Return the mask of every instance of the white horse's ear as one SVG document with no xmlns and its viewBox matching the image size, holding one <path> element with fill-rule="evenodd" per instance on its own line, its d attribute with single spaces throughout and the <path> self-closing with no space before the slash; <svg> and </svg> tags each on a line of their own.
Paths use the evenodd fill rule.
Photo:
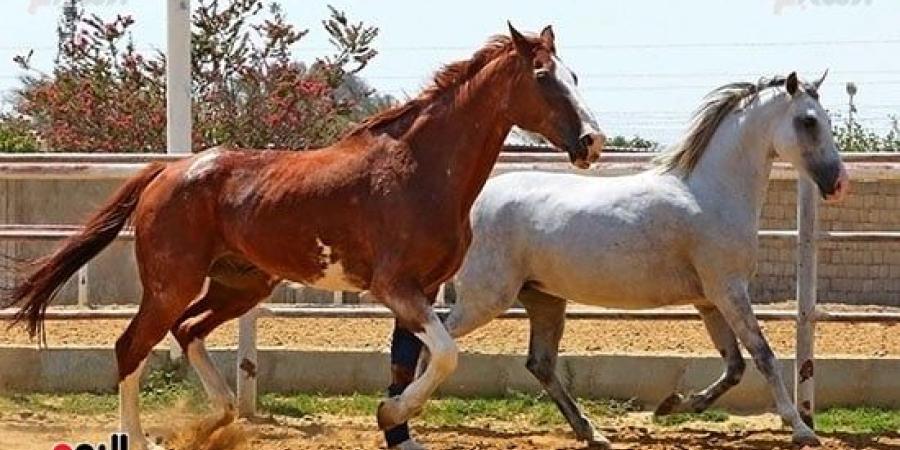
<svg viewBox="0 0 900 450">
<path fill-rule="evenodd" d="M 813 85 L 818 92 L 819 89 L 823 83 L 829 72 L 827 68 L 819 79 L 813 82 Z"/>
<path fill-rule="evenodd" d="M 799 86 L 799 81 L 796 72 L 791 72 L 788 76 L 785 81 L 785 86 L 788 93 L 792 96 L 798 92 Z"/>
</svg>

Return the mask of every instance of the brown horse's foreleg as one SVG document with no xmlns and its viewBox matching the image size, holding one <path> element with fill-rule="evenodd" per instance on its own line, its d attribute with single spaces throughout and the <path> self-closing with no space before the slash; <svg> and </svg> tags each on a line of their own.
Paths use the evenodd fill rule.
<svg viewBox="0 0 900 450">
<path fill-rule="evenodd" d="M 236 416 L 236 402 L 235 395 L 213 363 L 206 349 L 204 340 L 212 331 L 225 322 L 241 316 L 249 311 L 270 294 L 274 283 L 266 275 L 260 275 L 257 279 L 231 286 L 226 285 L 215 279 L 209 281 L 205 294 L 189 306 L 187 310 L 176 322 L 171 329 L 173 334 L 183 349 L 189 362 L 194 368 L 212 403 L 223 411 L 223 418 L 215 427 L 223 426 L 233 421 Z"/>
<path fill-rule="evenodd" d="M 379 407 L 377 416 L 379 427 L 383 429 L 393 428 L 419 413 L 427 400 L 442 381 L 454 371 L 457 365 L 458 351 L 456 344 L 432 308 L 427 296 L 412 283 L 393 283 L 388 285 L 377 284 L 372 293 L 395 313 L 398 325 L 412 332 L 429 350 L 430 358 L 427 368 L 421 377 L 412 382 L 400 395 L 385 400 Z"/>
<path fill-rule="evenodd" d="M 708 332 L 715 346 L 725 361 L 726 365 L 725 371 L 719 379 L 702 391 L 686 396 L 676 392 L 662 401 L 655 411 L 655 415 L 662 416 L 678 412 L 703 412 L 720 397 L 739 383 L 745 370 L 746 366 L 734 333 L 718 309 L 711 307 L 698 308 Z"/>
<path fill-rule="evenodd" d="M 559 345 L 564 329 L 566 304 L 565 300 L 532 289 L 523 289 L 518 298 L 526 308 L 530 323 L 529 352 L 526 367 L 538 380 L 550 396 L 575 432 L 578 439 L 587 442 L 591 448 L 609 448 L 610 442 L 598 432 L 562 383 L 556 372 Z"/>
</svg>

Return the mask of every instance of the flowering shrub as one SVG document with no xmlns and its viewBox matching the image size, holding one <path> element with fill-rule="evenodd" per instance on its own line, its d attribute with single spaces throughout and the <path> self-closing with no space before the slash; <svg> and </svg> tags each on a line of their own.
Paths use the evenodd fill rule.
<svg viewBox="0 0 900 450">
<path fill-rule="evenodd" d="M 38 150 L 38 142 L 30 128 L 28 122 L 17 116 L 6 114 L 0 115 L 0 151 L 7 152 L 33 152 Z"/>
<path fill-rule="evenodd" d="M 220 144 L 254 148 L 268 147 L 298 149 L 321 146 L 331 142 L 368 109 L 369 88 L 336 95 L 337 91 L 377 54 L 370 46 L 378 29 L 349 21 L 343 13 L 332 8 L 330 17 L 322 23 L 336 49 L 335 54 L 321 57 L 308 66 L 291 58 L 292 48 L 309 32 L 290 25 L 277 3 L 266 7 L 261 0 L 235 0 L 222 7 L 217 0 L 201 0 L 192 17 L 193 150 L 197 151 Z M 29 65 L 30 55 L 16 58 L 18 64 L 29 71 L 15 99 L 14 110 L 32 126 L 44 148 L 54 151 L 160 151 L 165 149 L 165 80 L 166 62 L 164 54 L 144 55 L 135 50 L 129 31 L 135 20 L 124 15 L 107 22 L 78 8 L 67 9 L 59 29 L 59 53 L 52 74 L 41 73 Z"/>
</svg>

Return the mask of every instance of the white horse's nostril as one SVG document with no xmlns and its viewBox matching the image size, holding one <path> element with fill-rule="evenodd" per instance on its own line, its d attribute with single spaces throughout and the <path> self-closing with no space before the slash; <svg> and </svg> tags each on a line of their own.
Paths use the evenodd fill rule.
<svg viewBox="0 0 900 450">
<path fill-rule="evenodd" d="M 845 198 L 849 190 L 850 181 L 849 180 L 849 174 L 844 166 L 842 166 L 838 177 L 834 185 L 834 189 L 833 193 L 826 196 L 826 201 L 830 203 L 840 202 Z"/>
</svg>

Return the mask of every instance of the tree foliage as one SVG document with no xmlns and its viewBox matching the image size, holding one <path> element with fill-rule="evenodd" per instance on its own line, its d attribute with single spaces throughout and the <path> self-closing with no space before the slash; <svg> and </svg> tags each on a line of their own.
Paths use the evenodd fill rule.
<svg viewBox="0 0 900 450">
<path fill-rule="evenodd" d="M 292 53 L 309 31 L 291 26 L 278 3 L 265 4 L 263 0 L 200 0 L 192 16 L 192 50 L 193 146 L 194 151 L 222 144 L 244 147 L 301 149 L 325 145 L 333 141 L 355 120 L 371 109 L 372 90 L 353 78 L 378 54 L 371 46 L 378 33 L 377 28 L 350 21 L 344 13 L 331 7 L 329 18 L 323 21 L 323 30 L 329 34 L 335 50 L 306 64 L 293 59 Z M 136 51 L 130 32 L 135 20 L 126 15 L 105 20 L 78 7 L 66 10 L 59 28 L 59 53 L 51 73 L 42 73 L 30 65 L 31 54 L 15 58 L 17 63 L 28 71 L 14 101 L 15 113 L 32 127 L 45 149 L 57 151 L 160 151 L 165 149 L 166 108 L 166 57 L 161 51 L 149 56 Z M 363 88 L 347 90 L 348 80 Z"/>
<path fill-rule="evenodd" d="M 841 151 L 848 152 L 895 152 L 900 151 L 900 131 L 897 126 L 897 119 L 892 117 L 894 124 L 892 129 L 882 136 L 871 130 L 864 127 L 858 122 L 849 116 L 848 119 L 835 125 L 833 131 L 836 144 Z"/>
</svg>

